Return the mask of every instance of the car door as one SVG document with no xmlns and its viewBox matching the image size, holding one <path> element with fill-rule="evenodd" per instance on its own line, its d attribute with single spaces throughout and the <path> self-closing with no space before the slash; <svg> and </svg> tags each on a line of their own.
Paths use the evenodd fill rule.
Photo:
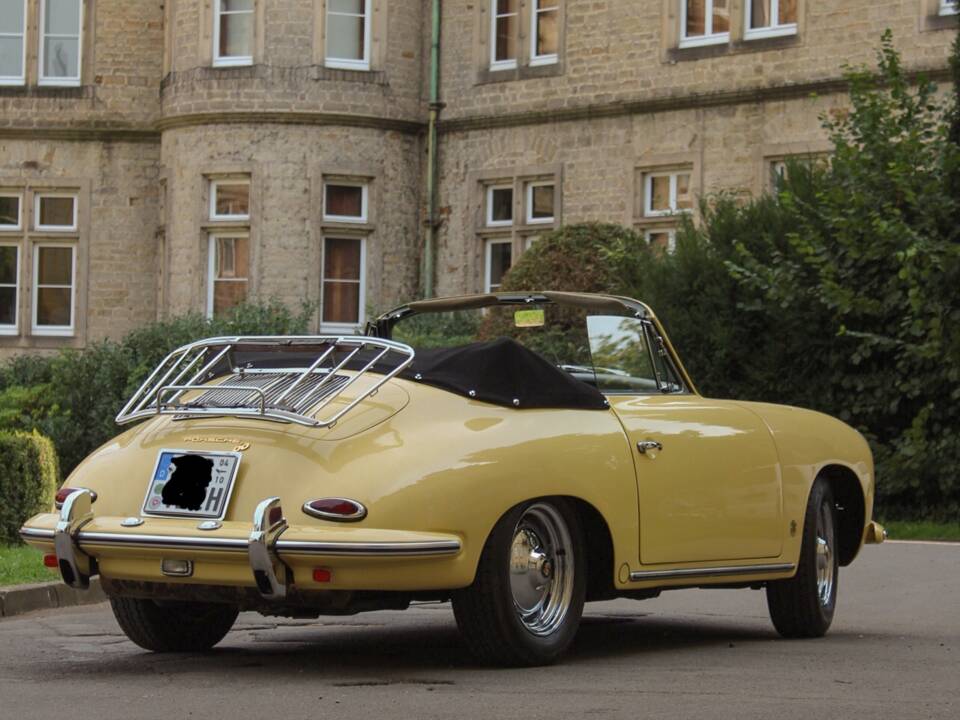
<svg viewBox="0 0 960 720">
<path fill-rule="evenodd" d="M 660 355 L 661 343 L 652 324 L 636 318 L 591 319 L 587 318 L 598 386 L 607 396 L 628 437 L 634 456 L 639 498 L 640 562 L 645 565 L 741 560 L 778 557 L 781 553 L 782 527 L 781 475 L 777 452 L 770 433 L 760 418 L 735 402 L 711 400 L 684 392 L 665 354 Z"/>
</svg>

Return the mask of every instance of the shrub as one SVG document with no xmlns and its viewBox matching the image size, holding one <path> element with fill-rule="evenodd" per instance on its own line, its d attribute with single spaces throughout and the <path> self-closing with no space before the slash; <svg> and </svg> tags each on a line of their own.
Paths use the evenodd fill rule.
<svg viewBox="0 0 960 720">
<path fill-rule="evenodd" d="M 3 469 L 0 479 L 0 545 L 19 543 L 18 530 L 26 519 L 33 515 L 50 509 L 60 479 L 56 452 L 51 441 L 37 433 L 0 432 L 0 465 Z"/>
</svg>

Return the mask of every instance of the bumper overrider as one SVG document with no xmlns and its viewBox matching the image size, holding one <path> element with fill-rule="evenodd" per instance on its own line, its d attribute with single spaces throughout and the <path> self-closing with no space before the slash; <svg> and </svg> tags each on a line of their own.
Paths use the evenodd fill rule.
<svg viewBox="0 0 960 720">
<path fill-rule="evenodd" d="M 95 528 L 91 490 L 80 489 L 65 498 L 55 528 L 23 526 L 19 534 L 26 542 L 41 546 L 52 544 L 63 581 L 73 588 L 88 589 L 91 576 L 97 574 L 97 553 L 107 553 L 112 549 L 139 549 L 147 551 L 212 554 L 231 557 L 244 556 L 258 592 L 264 599 L 280 601 L 286 597 L 291 576 L 284 558 L 343 558 L 348 557 L 372 559 L 407 558 L 440 558 L 460 555 L 462 542 L 455 536 L 432 533 L 415 533 L 416 537 L 392 540 L 317 540 L 304 537 L 304 532 L 291 532 L 277 497 L 266 498 L 256 506 L 247 537 L 229 537 L 163 534 L 146 532 L 112 531 Z"/>
</svg>

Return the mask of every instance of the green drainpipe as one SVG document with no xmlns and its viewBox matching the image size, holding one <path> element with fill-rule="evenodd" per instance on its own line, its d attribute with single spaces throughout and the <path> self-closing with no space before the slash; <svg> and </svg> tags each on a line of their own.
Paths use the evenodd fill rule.
<svg viewBox="0 0 960 720">
<path fill-rule="evenodd" d="M 428 141 L 427 198 L 427 232 L 424 250 L 423 275 L 424 279 L 423 288 L 425 298 L 432 298 L 435 294 L 434 280 L 435 274 L 438 215 L 437 201 L 438 179 L 438 120 L 443 104 L 439 102 L 439 70 L 440 25 L 441 21 L 440 0 L 432 0 L 429 115 Z"/>
</svg>

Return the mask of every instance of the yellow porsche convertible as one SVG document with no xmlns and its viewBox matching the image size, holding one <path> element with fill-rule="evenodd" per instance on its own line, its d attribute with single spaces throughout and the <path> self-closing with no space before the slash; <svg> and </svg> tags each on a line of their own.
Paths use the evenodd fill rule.
<svg viewBox="0 0 960 720">
<path fill-rule="evenodd" d="M 883 529 L 872 521 L 874 470 L 868 445 L 859 433 L 829 416 L 791 407 L 701 397 L 650 307 L 629 298 L 557 292 L 489 294 L 414 302 L 384 314 L 358 336 L 224 337 L 194 342 L 168 355 L 116 417 L 120 424 L 140 422 L 93 453 L 72 473 L 57 496 L 57 511 L 32 517 L 20 532 L 72 586 L 83 588 L 98 574 L 120 625 L 132 641 L 152 651 L 203 651 L 226 636 L 241 609 L 299 618 L 407 607 L 411 602 L 449 600 L 467 646 L 484 662 L 525 666 L 553 661 L 572 643 L 586 602 L 622 597 L 645 599 L 679 587 L 765 588 L 773 624 L 784 637 L 813 637 L 826 633 L 836 606 L 839 567 L 852 563 L 863 543 L 883 541 Z"/>
</svg>

